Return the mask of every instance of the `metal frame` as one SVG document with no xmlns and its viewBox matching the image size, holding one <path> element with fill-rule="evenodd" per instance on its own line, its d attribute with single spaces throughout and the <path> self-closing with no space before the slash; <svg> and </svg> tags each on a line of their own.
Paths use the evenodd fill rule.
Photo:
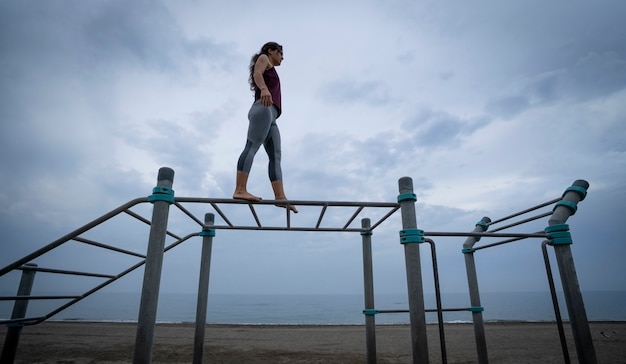
<svg viewBox="0 0 626 364">
<path fill-rule="evenodd" d="M 495 221 L 483 217 L 472 232 L 425 232 L 417 228 L 412 180 L 407 177 L 399 179 L 398 203 L 375 202 L 309 201 L 297 200 L 283 201 L 265 200 L 253 202 L 229 199 L 174 197 L 172 188 L 174 171 L 169 168 L 161 168 L 153 195 L 133 200 L 42 248 L 0 269 L 0 277 L 14 270 L 22 270 L 27 277 L 22 280 L 31 283 L 36 272 L 88 276 L 106 280 L 79 296 L 30 296 L 30 287 L 20 285 L 17 296 L 0 297 L 0 300 L 14 300 L 16 304 L 11 320 L 0 320 L 0 324 L 7 324 L 10 328 L 3 351 L 2 362 L 13 362 L 21 327 L 42 322 L 145 264 L 144 276 L 134 355 L 134 363 L 151 363 L 157 304 L 164 253 L 195 236 L 203 236 L 196 319 L 196 330 L 194 344 L 194 363 L 202 363 L 212 241 L 216 230 L 314 231 L 333 232 L 358 232 L 362 235 L 365 300 L 366 339 L 368 363 L 376 363 L 375 314 L 382 313 L 408 312 L 411 324 L 411 341 L 414 363 L 429 363 L 426 329 L 425 312 L 437 312 L 442 361 L 446 362 L 445 334 L 443 328 L 443 312 L 472 311 L 479 363 L 488 363 L 486 344 L 474 257 L 476 251 L 529 238 L 540 238 L 544 240 L 543 248 L 565 359 L 569 360 L 548 259 L 545 250 L 546 245 L 554 245 L 580 363 L 595 363 L 595 353 L 579 288 L 569 244 L 553 244 L 554 234 L 543 231 L 527 234 L 500 232 L 508 228 L 550 216 L 549 224 L 561 234 L 570 234 L 560 231 L 567 218 L 575 212 L 576 203 L 585 198 L 579 190 L 588 188 L 586 181 L 578 181 L 559 198 Z M 402 215 L 401 242 L 404 246 L 409 306 L 409 310 L 375 310 L 374 303 L 371 246 L 371 233 L 399 209 Z M 70 241 L 76 242 L 139 258 L 139 262 L 118 274 L 84 272 L 38 267 L 29 262 Z M 435 244 L 428 236 L 467 237 L 462 249 L 465 256 L 471 308 L 443 308 L 441 302 Z M 147 254 L 133 252 L 81 237 L 80 235 L 120 214 L 125 214 L 150 226 Z M 429 244 L 433 266 L 437 304 L 437 309 L 425 309 L 421 274 L 420 245 L 423 241 Z M 201 231 L 181 236 L 167 230 L 169 210 L 172 206 L 194 221 Z M 25 317 L 27 302 L 33 299 L 71 299 L 67 303 L 41 317 Z M 309 226 L 293 226 L 290 205 L 322 207 L 316 223 Z M 255 205 L 278 205 L 285 208 L 285 225 L 264 225 Z M 222 210 L 221 205 L 248 205 L 255 224 L 239 225 L 232 222 Z M 355 210 L 344 223 L 330 227 L 321 226 L 328 209 L 334 207 L 351 207 Z M 361 227 L 350 227 L 365 208 L 386 208 L 385 214 L 372 225 L 367 217 L 361 220 Z M 183 204 L 209 204 L 224 223 L 215 225 L 215 214 L 206 212 L 203 221 L 188 210 Z M 488 227 L 553 204 L 553 211 L 539 214 L 486 232 Z M 132 211 L 132 207 L 143 203 L 153 203 L 152 218 L 148 219 Z M 507 238 L 500 241 L 476 247 L 473 246 L 482 238 Z M 176 240 L 165 246 L 167 236 Z"/>
</svg>

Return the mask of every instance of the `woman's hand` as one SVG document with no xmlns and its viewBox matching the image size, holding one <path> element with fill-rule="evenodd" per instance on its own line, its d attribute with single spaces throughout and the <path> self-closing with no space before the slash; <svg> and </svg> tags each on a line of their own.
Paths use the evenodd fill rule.
<svg viewBox="0 0 626 364">
<path fill-rule="evenodd" d="M 263 106 L 268 107 L 272 105 L 273 103 L 272 97 L 268 89 L 266 88 L 262 89 L 261 90 L 260 99 Z"/>
</svg>

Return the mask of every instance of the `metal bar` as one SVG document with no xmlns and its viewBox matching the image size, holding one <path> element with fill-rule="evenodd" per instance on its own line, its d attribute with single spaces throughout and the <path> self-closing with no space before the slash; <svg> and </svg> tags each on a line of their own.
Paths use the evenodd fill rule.
<svg viewBox="0 0 626 364">
<path fill-rule="evenodd" d="M 406 309 L 394 309 L 392 310 L 376 310 L 377 313 L 383 313 L 381 314 L 390 313 L 409 313 L 410 311 Z M 442 313 L 443 312 L 453 312 L 466 311 L 470 311 L 470 308 L 441 308 Z M 435 308 L 436 309 L 426 309 L 423 311 L 428 312 L 436 312 L 440 310 Z"/>
<path fill-rule="evenodd" d="M 42 317 L 38 317 L 22 318 L 18 319 L 0 320 L 0 324 L 5 325 L 19 324 L 20 326 L 24 326 L 33 325 L 41 322 L 46 320 L 48 318 L 44 316 L 40 316 Z"/>
<path fill-rule="evenodd" d="M 76 237 L 72 239 L 72 240 L 90 245 L 109 250 L 129 255 L 141 258 L 145 258 L 145 255 L 130 251 L 119 248 L 105 244 L 94 241 L 80 237 Z"/>
<path fill-rule="evenodd" d="M 72 295 L 41 295 L 37 296 L 25 295 L 19 295 L 17 296 L 0 296 L 0 301 L 19 301 L 42 300 L 65 299 L 74 299 L 82 296 Z"/>
<path fill-rule="evenodd" d="M 270 231 L 287 231 L 310 232 L 314 231 L 317 232 L 354 232 L 359 233 L 363 231 L 361 228 L 350 228 L 346 229 L 340 228 L 325 228 L 303 227 L 289 227 L 291 228 L 280 226 L 264 226 L 260 228 L 253 226 L 235 226 L 231 227 L 223 225 L 216 225 L 213 229 L 220 230 L 247 230 Z"/>
<path fill-rule="evenodd" d="M 130 210 L 125 210 L 124 212 L 133 217 L 143 222 L 147 225 L 149 226 L 153 223 L 151 221 L 135 213 Z M 180 237 L 173 233 L 168 231 L 166 231 L 166 234 L 176 239 L 181 239 Z"/>
<path fill-rule="evenodd" d="M 209 290 L 210 268 L 213 237 L 211 234 L 203 235 L 203 241 L 201 255 L 198 290 L 197 306 L 196 311 L 196 319 L 194 341 L 193 364 L 202 364 L 203 358 L 204 344 L 206 325 L 207 307 Z M 214 223 L 214 214 L 208 212 L 205 216 L 203 231 L 213 232 L 215 231 L 211 228 Z"/>
<path fill-rule="evenodd" d="M 360 206 L 351 217 L 343 227 L 343 229 L 345 229 L 350 225 L 363 209 L 365 207 L 361 206 Z"/>
<path fill-rule="evenodd" d="M 151 363 L 152 359 L 152 352 L 156 319 L 165 241 L 166 240 L 167 226 L 170 204 L 168 201 L 158 200 L 153 202 L 153 210 L 151 227 L 144 271 L 144 276 L 141 299 L 139 310 L 134 356 L 134 364 L 144 363 Z M 159 169 L 157 181 L 157 187 L 170 190 L 172 187 L 174 175 L 174 171 L 170 168 L 163 167 Z"/>
<path fill-rule="evenodd" d="M 17 268 L 20 270 L 27 271 L 33 271 L 49 273 L 60 274 L 72 275 L 85 276 L 101 278 L 114 278 L 116 275 L 111 275 L 95 273 L 92 273 L 76 271 L 65 270 L 46 268 L 30 268 L 25 266 Z"/>
<path fill-rule="evenodd" d="M 399 204 L 394 202 L 363 202 L 341 201 L 322 201 L 300 200 L 288 200 L 289 205 L 316 206 L 347 207 L 385 207 L 390 208 L 399 207 Z M 249 204 L 258 205 L 276 205 L 285 204 L 286 200 L 266 200 L 252 201 L 236 199 L 204 198 L 192 197 L 175 197 L 175 201 L 181 203 L 204 203 L 227 204 L 238 204 L 245 205 Z"/>
<path fill-rule="evenodd" d="M 490 230 L 492 233 L 495 232 L 505 230 L 505 229 L 520 225 L 546 217 L 552 215 L 552 211 L 541 214 L 522 220 L 518 221 L 514 223 Z"/>
<path fill-rule="evenodd" d="M 147 225 L 149 225 L 151 224 L 150 220 L 149 220 L 138 214 L 132 211 L 132 210 L 127 209 L 123 211 L 123 212 L 144 223 Z"/>
<path fill-rule="evenodd" d="M 144 265 L 146 261 L 145 259 L 133 266 L 122 272 L 116 276 L 116 277 L 106 281 L 88 291 L 82 295 L 51 312 L 47 314 L 44 320 L 49 318 L 64 310 L 103 288 L 116 281 L 131 272 Z M 198 235 L 197 231 L 196 233 L 192 233 L 181 239 L 171 244 L 164 249 L 164 252 L 166 252 L 181 244 L 187 240 Z M 32 323 L 35 324 L 41 322 L 41 321 Z"/>
<path fill-rule="evenodd" d="M 375 306 L 374 299 L 373 263 L 371 241 L 371 232 L 362 233 L 363 270 L 364 278 L 364 306 L 365 310 L 373 310 Z M 375 315 L 365 315 L 366 340 L 367 360 L 368 364 L 375 364 L 377 360 L 375 326 Z M 369 218 L 363 218 L 361 221 L 361 227 L 365 230 L 369 230 L 371 222 Z"/>
<path fill-rule="evenodd" d="M 316 225 L 315 228 L 318 229 L 322 221 L 324 215 L 327 209 L 328 205 L 324 205 L 321 211 Z"/>
<path fill-rule="evenodd" d="M 409 315 L 411 326 L 411 342 L 413 363 L 429 363 L 427 329 L 425 317 L 423 288 L 419 244 L 414 242 L 404 244 L 405 262 L 406 267 L 409 309 Z M 402 226 L 404 230 L 417 230 L 416 214 L 415 209 L 415 198 L 405 198 L 400 202 L 402 218 Z M 415 196 L 413 189 L 413 180 L 409 177 L 402 177 L 398 183 L 400 196 Z"/>
<path fill-rule="evenodd" d="M 18 325 L 14 326 L 8 326 L 3 348 L 0 358 L 0 363 L 13 363 L 16 355 L 22 329 L 22 325 Z M 36 271 L 32 270 L 23 270 L 17 292 L 18 296 L 29 296 L 31 293 Z M 21 319 L 25 317 L 27 311 L 29 300 L 25 300 L 23 301 L 15 301 L 13 309 L 11 319 Z M 27 264 L 35 269 L 37 264 Z"/>
<path fill-rule="evenodd" d="M 484 245 L 477 247 L 474 248 L 474 250 L 478 250 L 487 248 L 501 245 L 517 241 L 526 239 L 528 237 L 517 237 L 519 238 L 514 238 L 501 241 L 494 243 Z"/>
<path fill-rule="evenodd" d="M 375 223 L 372 225 L 371 230 L 373 230 L 375 229 L 381 224 L 385 221 L 399 209 L 399 207 L 396 207 L 394 208 L 380 219 Z"/>
<path fill-rule="evenodd" d="M 140 203 L 147 202 L 147 197 L 143 197 L 132 200 L 113 210 L 107 213 L 87 224 L 69 233 L 32 253 L 0 269 L 0 277 L 9 272 L 33 260 L 68 241 L 73 238 L 108 220 L 122 212 L 130 207 Z"/>
<path fill-rule="evenodd" d="M 510 239 L 494 243 L 490 244 L 485 244 L 487 245 L 480 246 L 473 248 L 475 252 L 476 251 L 492 247 L 502 245 L 513 242 L 526 239 L 527 238 L 513 238 L 511 239 Z"/>
<path fill-rule="evenodd" d="M 45 316 L 33 318 L 28 318 L 21 320 L 16 320 L 0 321 L 0 324 L 3 324 L 15 322 L 19 322 L 23 325 L 35 325 L 44 321 L 78 302 L 103 288 L 130 273 L 145 264 L 145 259 L 144 259 L 116 276 L 116 277 L 106 281 L 90 290 L 80 296 L 76 296 L 76 298 L 52 311 Z M 167 246 L 164 250 L 165 253 L 191 238 L 199 235 L 199 233 L 192 233 L 181 239 Z"/>
<path fill-rule="evenodd" d="M 233 225 L 226 216 L 221 210 L 218 206 L 217 204 L 212 202 L 211 205 L 220 216 L 228 225 L 228 226 L 233 227 Z"/>
<path fill-rule="evenodd" d="M 534 206 L 522 211 L 513 214 L 493 221 L 489 225 L 493 225 L 512 218 L 519 216 L 538 209 L 548 206 L 557 202 L 561 200 L 560 198 L 556 198 L 556 199 L 551 200 L 541 204 Z"/>
<path fill-rule="evenodd" d="M 185 208 L 179 203 L 178 202 L 174 202 L 174 205 L 186 215 L 196 222 L 199 226 L 202 226 L 203 222 Z"/>
<path fill-rule="evenodd" d="M 524 238 L 542 238 L 544 239 L 549 237 L 547 233 L 539 232 L 530 234 L 526 233 L 499 233 L 477 232 L 433 232 L 425 231 L 424 236 L 456 237 L 485 237 L 489 238 L 500 237 L 509 238 L 507 237 L 515 238 L 513 237 Z"/>
<path fill-rule="evenodd" d="M 262 226 L 254 208 L 255 207 L 251 204 L 248 204 L 250 210 L 253 216 L 258 228 L 262 228 Z"/>
<path fill-rule="evenodd" d="M 564 362 L 568 364 L 571 362 L 569 355 L 569 352 L 567 347 L 567 343 L 564 331 L 563 323 L 557 297 L 555 285 L 550 262 L 547 250 L 548 240 L 545 240 L 541 245 L 550 291 L 558 329 L 562 352 L 563 352 Z"/>
<path fill-rule="evenodd" d="M 447 357 L 445 341 L 444 324 L 442 311 L 441 293 L 440 289 L 438 271 L 436 253 L 435 244 L 432 239 L 427 238 L 423 240 L 430 245 L 434 279 L 434 283 L 438 322 L 439 331 L 440 347 L 442 359 L 442 363 L 445 364 L 447 363 Z"/>
</svg>

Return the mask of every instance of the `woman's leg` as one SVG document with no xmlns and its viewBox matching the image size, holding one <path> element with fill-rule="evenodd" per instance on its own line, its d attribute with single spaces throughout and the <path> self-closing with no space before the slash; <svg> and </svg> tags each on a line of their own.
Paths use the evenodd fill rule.
<svg viewBox="0 0 626 364">
<path fill-rule="evenodd" d="M 277 125 L 274 121 L 270 128 L 267 138 L 263 144 L 269 158 L 268 172 L 276 200 L 287 200 L 284 190 L 282 179 L 281 158 L 281 144 L 280 133 Z M 297 207 L 289 204 L 289 209 L 295 213 L 298 213 Z M 278 207 L 287 207 L 287 204 L 279 204 Z"/>
<path fill-rule="evenodd" d="M 258 101 L 252 105 L 248 114 L 249 121 L 249 125 L 246 144 L 239 158 L 237 165 L 236 187 L 233 198 L 257 201 L 262 198 L 250 194 L 247 190 L 247 181 L 255 155 L 260 147 L 267 138 L 271 126 L 275 119 L 275 113 L 272 107 L 265 107 Z"/>
<path fill-rule="evenodd" d="M 275 182 L 273 181 L 282 180 L 281 157 L 281 144 L 280 133 L 277 125 L 274 121 L 270 127 L 269 132 L 266 139 L 263 144 L 269 159 L 268 170 L 268 174 L 270 181 Z"/>
</svg>

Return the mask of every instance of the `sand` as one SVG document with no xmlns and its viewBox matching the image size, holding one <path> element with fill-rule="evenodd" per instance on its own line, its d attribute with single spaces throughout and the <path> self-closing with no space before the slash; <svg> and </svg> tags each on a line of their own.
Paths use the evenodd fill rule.
<svg viewBox="0 0 626 364">
<path fill-rule="evenodd" d="M 287 326 L 207 325 L 203 358 L 205 363 L 366 363 L 365 329 L 362 325 L 346 326 Z M 46 322 L 35 326 L 23 327 L 15 363 L 132 363 L 136 330 L 136 323 Z M 485 326 L 490 363 L 564 363 L 556 324 L 552 323 L 490 323 Z M 157 324 L 155 332 L 152 358 L 154 363 L 191 363 L 193 358 L 194 324 Z M 598 363 L 626 363 L 626 322 L 592 322 L 590 326 Z M 376 330 L 377 355 L 378 363 L 410 363 L 412 359 L 410 343 L 410 329 L 408 325 L 379 325 Z M 476 363 L 477 359 L 472 324 L 447 324 L 445 328 L 448 363 Z M 430 363 L 441 363 L 441 357 L 437 325 L 428 325 Z M 566 326 L 570 357 L 573 364 L 578 362 L 570 328 Z M 6 328 L 2 328 L 0 335 L 2 346 L 6 335 Z"/>
</svg>

